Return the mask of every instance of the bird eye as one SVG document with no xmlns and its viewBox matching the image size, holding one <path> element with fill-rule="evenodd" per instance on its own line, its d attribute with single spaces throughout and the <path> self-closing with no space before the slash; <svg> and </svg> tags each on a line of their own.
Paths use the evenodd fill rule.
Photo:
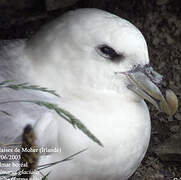
<svg viewBox="0 0 181 180">
<path fill-rule="evenodd" d="M 114 61 L 115 60 L 121 60 L 119 59 L 123 56 L 120 54 L 119 54 L 112 48 L 107 45 L 100 45 L 102 46 L 98 46 L 98 53 L 102 56 L 108 59 L 110 59 Z"/>
</svg>

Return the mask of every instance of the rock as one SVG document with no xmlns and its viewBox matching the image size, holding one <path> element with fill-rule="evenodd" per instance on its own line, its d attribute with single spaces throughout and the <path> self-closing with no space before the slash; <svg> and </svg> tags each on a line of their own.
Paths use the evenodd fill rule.
<svg viewBox="0 0 181 180">
<path fill-rule="evenodd" d="M 29 1 L 22 1 L 24 0 L 20 1 L 13 0 L 9 1 L 5 0 L 0 0 L 0 7 L 3 8 L 3 7 L 6 8 L 14 8 L 18 9 L 21 8 L 25 8 L 29 7 L 30 3 Z"/>
<path fill-rule="evenodd" d="M 5 0 L 0 0 L 0 14 L 3 14 L 5 12 L 9 14 L 10 14 L 17 10 L 22 9 L 26 9 L 30 7 L 31 7 L 32 3 L 32 1 L 22 1 L 24 0 L 20 1 L 13 0 L 9 1 Z"/>
<path fill-rule="evenodd" d="M 48 11 L 56 10 L 57 9 L 61 8 L 65 8 L 69 6 L 73 5 L 79 0 L 60 0 L 62 1 L 58 0 L 46 0 L 46 7 Z"/>
<path fill-rule="evenodd" d="M 11 15 L 15 13 L 18 13 L 18 11 L 26 11 L 27 9 L 30 10 L 30 9 L 33 10 L 37 10 L 42 9 L 44 5 L 44 1 L 42 0 L 36 1 L 38 0 L 33 0 L 29 1 L 25 0 L 18 1 L 14 0 L 0 0 L 0 14 L 5 15 Z"/>
<path fill-rule="evenodd" d="M 168 3 L 168 0 L 158 0 L 156 1 L 157 5 L 164 5 Z"/>
<path fill-rule="evenodd" d="M 155 153 L 159 156 L 162 161 L 177 162 L 181 163 L 181 132 L 179 133 L 178 133 L 169 138 L 167 141 L 162 144 L 157 147 L 159 148 L 156 148 Z"/>
</svg>

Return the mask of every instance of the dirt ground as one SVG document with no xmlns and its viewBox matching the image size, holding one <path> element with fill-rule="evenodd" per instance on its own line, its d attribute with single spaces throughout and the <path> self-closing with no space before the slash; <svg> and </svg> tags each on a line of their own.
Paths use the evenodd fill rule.
<svg viewBox="0 0 181 180">
<path fill-rule="evenodd" d="M 45 6 L 42 2 L 30 8 L 26 8 L 29 6 L 22 6 L 18 9 L 14 8 L 7 8 L 1 11 L 1 0 L 0 3 L 0 39 L 10 39 L 29 38 L 44 24 L 48 21 L 60 15 L 67 10 L 86 7 L 92 7 L 104 9 L 130 21 L 138 27 L 144 35 L 148 45 L 151 63 L 155 70 L 165 76 L 165 84 L 176 93 L 180 102 L 181 98 L 181 0 L 152 0 L 154 1 L 142 0 L 138 1 L 134 0 L 101 0 L 96 2 L 96 0 L 78 0 L 76 3 L 66 7 L 52 11 L 47 11 Z M 168 117 L 161 113 L 157 112 L 155 108 L 149 105 L 151 113 L 152 125 L 152 132 L 150 145 L 147 153 L 140 167 L 130 179 L 131 180 L 174 180 L 174 178 L 181 178 L 181 107 L 173 117 Z"/>
</svg>

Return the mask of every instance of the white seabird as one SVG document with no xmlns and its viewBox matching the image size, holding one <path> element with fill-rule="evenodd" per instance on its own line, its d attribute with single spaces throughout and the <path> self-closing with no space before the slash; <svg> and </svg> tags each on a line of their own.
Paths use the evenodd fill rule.
<svg viewBox="0 0 181 180">
<path fill-rule="evenodd" d="M 16 80 L 20 82 L 28 82 L 52 89 L 62 96 L 57 100 L 45 93 L 24 91 L 18 92 L 3 90 L 0 95 L 1 100 L 6 98 L 11 99 L 21 99 L 29 97 L 37 97 L 41 96 L 41 99 L 48 99 L 59 104 L 80 119 L 102 143 L 104 147 L 101 147 L 88 138 L 85 134 L 74 128 L 68 123 L 50 111 L 46 110 L 38 111 L 38 106 L 34 107 L 26 104 L 9 104 L 4 107 L 6 111 L 9 107 L 14 117 L 8 117 L 1 119 L 0 123 L 3 128 L 1 132 L 1 139 L 8 140 L 19 136 L 25 124 L 38 122 L 35 127 L 41 145 L 50 147 L 51 146 L 61 147 L 62 152 L 57 154 L 55 153 L 49 155 L 40 162 L 48 163 L 60 160 L 83 149 L 88 148 L 87 151 L 68 162 L 57 165 L 52 167 L 49 178 L 53 180 L 126 180 L 132 175 L 139 165 L 145 154 L 149 143 L 150 135 L 150 117 L 148 109 L 144 99 L 147 99 L 159 109 L 169 114 L 173 114 L 176 109 L 176 98 L 171 90 L 163 90 L 161 84 L 162 76 L 155 72 L 149 64 L 147 45 L 143 36 L 139 30 L 133 25 L 127 21 L 109 13 L 98 9 L 81 9 L 69 12 L 45 26 L 30 40 L 26 42 L 21 41 L 4 47 L 1 53 L 0 76 L 0 80 Z"/>
</svg>

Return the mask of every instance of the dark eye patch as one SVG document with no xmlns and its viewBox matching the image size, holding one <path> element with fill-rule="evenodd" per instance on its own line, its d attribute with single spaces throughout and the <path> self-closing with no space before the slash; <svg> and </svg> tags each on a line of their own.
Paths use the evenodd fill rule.
<svg viewBox="0 0 181 180">
<path fill-rule="evenodd" d="M 118 53 L 111 47 L 107 45 L 102 45 L 98 47 L 99 53 L 100 55 L 106 58 L 116 62 L 120 62 L 120 60 L 122 60 L 124 56 L 123 55 Z"/>
</svg>

